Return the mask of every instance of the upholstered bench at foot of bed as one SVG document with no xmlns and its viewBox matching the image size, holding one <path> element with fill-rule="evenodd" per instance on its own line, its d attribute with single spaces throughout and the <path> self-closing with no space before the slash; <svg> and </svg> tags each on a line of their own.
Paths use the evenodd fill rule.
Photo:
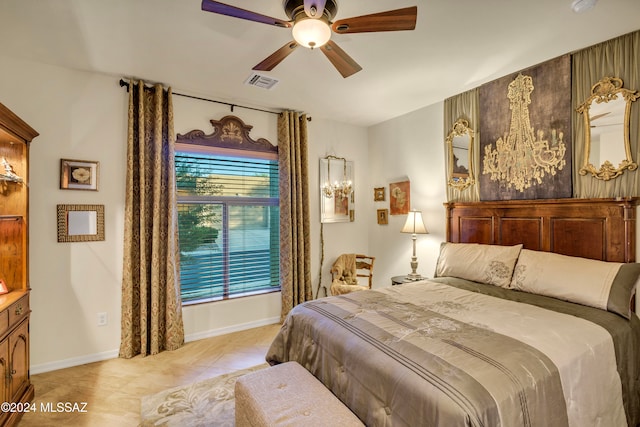
<svg viewBox="0 0 640 427">
<path fill-rule="evenodd" d="M 236 427 L 251 426 L 255 427 L 270 426 L 317 426 L 338 425 L 342 427 L 347 426 L 364 426 L 362 422 L 318 380 L 302 366 L 295 362 L 288 362 L 247 374 L 237 379 L 235 387 L 235 405 Z"/>
</svg>

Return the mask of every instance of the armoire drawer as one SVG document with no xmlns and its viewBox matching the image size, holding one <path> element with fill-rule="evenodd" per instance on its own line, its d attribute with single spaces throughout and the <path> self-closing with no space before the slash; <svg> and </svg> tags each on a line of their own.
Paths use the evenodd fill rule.
<svg viewBox="0 0 640 427">
<path fill-rule="evenodd" d="M 14 325 L 23 318 L 27 314 L 29 313 L 29 296 L 30 295 L 26 294 L 14 303 L 8 308 L 9 323 L 9 327 Z"/>
</svg>

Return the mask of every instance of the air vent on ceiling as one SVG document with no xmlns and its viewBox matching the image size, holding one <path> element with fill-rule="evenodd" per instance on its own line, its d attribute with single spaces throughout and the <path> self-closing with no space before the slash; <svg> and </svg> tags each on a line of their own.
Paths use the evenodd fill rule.
<svg viewBox="0 0 640 427">
<path fill-rule="evenodd" d="M 263 75 L 255 73 L 252 73 L 249 77 L 245 82 L 245 84 L 254 86 L 269 90 L 273 88 L 279 81 L 279 80 Z"/>
</svg>

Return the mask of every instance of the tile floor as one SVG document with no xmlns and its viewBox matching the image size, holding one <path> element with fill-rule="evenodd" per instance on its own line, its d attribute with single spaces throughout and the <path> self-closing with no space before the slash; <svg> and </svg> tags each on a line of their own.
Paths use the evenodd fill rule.
<svg viewBox="0 0 640 427">
<path fill-rule="evenodd" d="M 240 369 L 264 363 L 267 349 L 281 326 L 276 324 L 187 343 L 181 349 L 152 356 L 129 359 L 115 359 L 34 375 L 30 378 L 35 388 L 35 405 L 39 412 L 25 414 L 19 423 L 19 427 L 77 426 L 110 427 L 137 426 L 140 421 L 140 401 L 143 396 L 156 393 L 168 388 L 188 384 Z M 55 407 L 58 402 L 86 403 L 86 413 L 40 412 L 40 408 L 50 403 Z"/>
</svg>

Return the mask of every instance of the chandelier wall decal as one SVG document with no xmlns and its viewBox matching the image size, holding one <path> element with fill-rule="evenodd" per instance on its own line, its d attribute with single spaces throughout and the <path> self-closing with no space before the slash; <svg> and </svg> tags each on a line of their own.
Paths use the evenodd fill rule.
<svg viewBox="0 0 640 427">
<path fill-rule="evenodd" d="M 543 129 L 535 131 L 530 122 L 529 106 L 531 102 L 531 94 L 534 90 L 533 79 L 529 76 L 519 74 L 508 86 L 509 109 L 511 110 L 511 118 L 509 132 L 496 140 L 495 149 L 492 144 L 485 146 L 483 162 L 483 174 L 490 174 L 490 180 L 506 183 L 507 187 L 522 191 L 536 184 L 541 184 L 545 175 L 555 176 L 558 170 L 562 170 L 566 163 L 565 158 L 566 146 L 563 140 L 564 135 L 562 129 L 551 129 L 548 136 Z"/>
</svg>

